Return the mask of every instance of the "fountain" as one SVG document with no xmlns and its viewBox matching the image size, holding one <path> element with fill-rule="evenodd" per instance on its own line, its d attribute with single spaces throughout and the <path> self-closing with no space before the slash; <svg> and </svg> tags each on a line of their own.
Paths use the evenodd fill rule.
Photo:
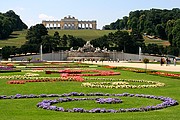
<svg viewBox="0 0 180 120">
<path fill-rule="evenodd" d="M 72 47 L 68 53 L 67 61 L 68 60 L 95 60 L 93 61 L 102 60 L 108 60 L 109 58 L 109 52 L 107 51 L 107 47 L 106 49 L 104 46 L 102 51 L 99 47 L 95 48 L 92 44 L 91 46 L 90 41 L 87 41 L 85 45 L 83 47 L 79 47 L 78 50 L 74 50 L 73 47 Z"/>
</svg>

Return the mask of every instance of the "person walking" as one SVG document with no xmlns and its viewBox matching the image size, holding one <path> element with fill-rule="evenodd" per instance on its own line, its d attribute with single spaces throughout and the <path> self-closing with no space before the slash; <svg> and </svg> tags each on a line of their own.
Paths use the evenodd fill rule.
<svg viewBox="0 0 180 120">
<path fill-rule="evenodd" d="M 161 67 L 164 63 L 164 61 L 162 57 L 160 60 Z"/>
<path fill-rule="evenodd" d="M 174 66 L 176 66 L 176 58 L 174 58 Z"/>
<path fill-rule="evenodd" d="M 169 62 L 168 56 L 166 59 L 166 66 L 168 66 Z"/>
</svg>

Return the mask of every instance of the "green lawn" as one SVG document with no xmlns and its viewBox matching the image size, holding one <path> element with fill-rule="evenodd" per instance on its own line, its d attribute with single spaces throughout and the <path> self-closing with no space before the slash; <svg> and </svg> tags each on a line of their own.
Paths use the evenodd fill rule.
<svg viewBox="0 0 180 120">
<path fill-rule="evenodd" d="M 27 32 L 26 30 L 22 31 L 17 31 L 13 32 L 10 36 L 10 38 L 4 40 L 0 40 L 0 48 L 6 46 L 15 46 L 19 47 L 25 43 L 26 41 L 25 37 Z"/>
<path fill-rule="evenodd" d="M 53 35 L 55 31 L 58 31 L 61 37 L 65 34 L 68 35 L 72 35 L 76 37 L 82 38 L 87 41 L 101 37 L 101 36 L 109 34 L 110 32 L 114 32 L 117 30 L 48 30 L 49 35 Z M 0 48 L 6 46 L 15 46 L 19 47 L 25 43 L 26 42 L 26 38 L 25 38 L 27 31 L 28 30 L 23 30 L 25 31 L 16 31 L 11 34 L 13 35 L 10 35 L 10 38 L 4 40 L 0 40 Z"/>
<path fill-rule="evenodd" d="M 59 112 L 41 109 L 36 107 L 37 103 L 45 99 L 56 99 L 54 98 L 35 98 L 33 99 L 24 99 L 0 100 L 0 114 L 2 120 L 60 120 L 117 120 L 121 119 L 126 120 L 179 120 L 180 118 L 179 114 L 180 106 L 175 106 L 155 111 L 145 112 L 111 113 L 73 113 Z M 79 92 L 88 93 L 92 92 L 113 93 L 122 93 L 126 92 L 134 94 L 138 93 L 139 94 L 148 94 L 158 96 L 163 96 L 170 97 L 180 102 L 180 97 L 179 93 L 180 89 L 179 85 L 180 83 L 180 79 L 175 79 L 169 78 L 150 75 L 143 73 L 137 73 L 119 70 L 115 70 L 121 72 L 121 75 L 115 76 L 106 76 L 106 78 L 122 78 L 129 79 L 146 80 L 157 81 L 165 83 L 167 85 L 165 87 L 153 88 L 131 89 L 116 89 L 94 88 L 90 88 L 82 87 L 80 82 L 57 82 L 37 83 L 15 84 L 5 84 L 9 80 L 0 79 L 0 95 L 13 95 L 18 93 L 21 94 L 59 94 L 73 92 Z M 62 103 L 62 104 L 58 103 L 57 106 L 63 105 L 61 106 L 68 108 L 76 107 L 93 108 L 98 107 L 113 108 L 117 108 L 142 107 L 148 105 L 152 105 L 160 103 L 158 100 L 141 98 L 134 98 L 122 97 L 123 103 L 115 105 L 107 104 L 98 105 L 92 101 L 88 102 L 88 101 Z M 0 72 L 0 76 L 5 75 L 12 75 L 12 73 L 6 74 Z M 58 74 L 45 75 L 47 76 L 54 76 L 52 75 L 58 76 Z M 97 69 L 108 70 L 107 68 L 99 68 Z M 20 73 L 13 73 L 16 74 L 25 74 L 22 72 Z M 41 76 L 44 76 L 44 73 L 40 73 Z"/>
<path fill-rule="evenodd" d="M 72 35 L 76 37 L 82 38 L 87 41 L 95 39 L 100 37 L 104 35 L 107 35 L 112 32 L 114 33 L 117 30 L 62 30 L 50 29 L 49 31 L 48 29 L 49 35 L 53 35 L 55 31 L 58 31 L 61 37 L 65 34 L 68 35 Z M 17 31 L 13 32 L 9 39 L 4 40 L 0 40 L 0 48 L 6 46 L 15 46 L 19 47 L 26 42 L 25 35 L 26 37 L 27 30 L 23 30 L 25 31 Z M 150 39 L 144 37 L 145 43 L 146 44 L 150 44 L 154 43 L 159 45 L 168 46 L 169 44 L 170 43 L 166 40 Z"/>
<path fill-rule="evenodd" d="M 89 40 L 95 39 L 100 37 L 104 35 L 107 35 L 112 32 L 114 33 L 116 30 L 49 30 L 49 34 L 52 35 L 53 35 L 55 31 L 58 31 L 61 37 L 62 36 L 65 34 L 68 35 L 72 35 L 76 37 L 82 38 L 88 41 Z"/>
</svg>

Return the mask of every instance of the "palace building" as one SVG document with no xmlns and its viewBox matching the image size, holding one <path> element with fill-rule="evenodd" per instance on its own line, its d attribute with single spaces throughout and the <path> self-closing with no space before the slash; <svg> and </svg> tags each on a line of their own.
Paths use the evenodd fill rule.
<svg viewBox="0 0 180 120">
<path fill-rule="evenodd" d="M 51 21 L 43 20 L 42 23 L 46 28 L 51 29 L 68 29 L 72 30 L 83 29 L 97 29 L 97 25 L 96 20 L 89 21 L 88 19 L 88 21 L 84 21 L 80 20 L 80 21 L 74 17 L 71 17 L 70 15 L 67 17 L 65 17 L 59 21 L 58 20 L 56 21 L 52 20 L 54 21 Z"/>
</svg>

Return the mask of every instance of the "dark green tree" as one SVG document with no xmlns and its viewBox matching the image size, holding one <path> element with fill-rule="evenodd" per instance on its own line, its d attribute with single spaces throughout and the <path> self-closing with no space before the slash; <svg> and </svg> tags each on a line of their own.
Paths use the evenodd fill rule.
<svg viewBox="0 0 180 120">
<path fill-rule="evenodd" d="M 162 39 L 167 39 L 167 36 L 166 35 L 164 26 L 161 24 L 157 24 L 155 30 L 157 36 Z"/>
<path fill-rule="evenodd" d="M 16 47 L 14 46 L 6 46 L 2 48 L 2 58 L 6 60 L 11 57 L 9 56 L 11 55 L 15 55 L 15 53 Z"/>
<path fill-rule="evenodd" d="M 27 44 L 36 44 L 40 45 L 42 41 L 42 36 L 47 35 L 48 35 L 48 32 L 46 27 L 42 24 L 37 24 L 34 26 L 30 27 L 30 28 L 27 33 L 26 38 L 28 40 Z"/>
<path fill-rule="evenodd" d="M 172 45 L 173 46 L 180 48 L 180 19 L 179 19 L 175 21 L 173 30 L 172 31 L 173 36 Z"/>
<path fill-rule="evenodd" d="M 62 45 L 62 46 L 66 47 L 67 45 L 68 37 L 64 34 L 61 41 Z"/>
<path fill-rule="evenodd" d="M 59 34 L 60 33 L 56 31 L 53 36 L 54 45 L 55 43 L 57 46 L 58 47 L 62 47 L 61 38 Z"/>
<path fill-rule="evenodd" d="M 21 30 L 26 29 L 29 27 L 24 23 L 23 22 L 17 14 L 16 16 L 16 13 L 12 10 L 10 10 L 5 13 L 3 14 L 6 16 L 10 18 L 11 18 L 12 22 L 14 23 L 13 26 L 13 30 Z"/>
<path fill-rule="evenodd" d="M 44 35 L 43 37 L 42 35 L 42 43 L 41 43 L 43 47 L 43 51 L 46 52 L 50 53 L 51 51 L 52 53 L 53 49 L 54 51 L 57 46 L 56 42 L 52 37 L 48 35 Z"/>
<path fill-rule="evenodd" d="M 166 31 L 167 37 L 171 45 L 172 45 L 173 35 L 172 31 L 174 27 L 175 20 L 168 20 L 168 22 L 166 24 Z"/>
</svg>

